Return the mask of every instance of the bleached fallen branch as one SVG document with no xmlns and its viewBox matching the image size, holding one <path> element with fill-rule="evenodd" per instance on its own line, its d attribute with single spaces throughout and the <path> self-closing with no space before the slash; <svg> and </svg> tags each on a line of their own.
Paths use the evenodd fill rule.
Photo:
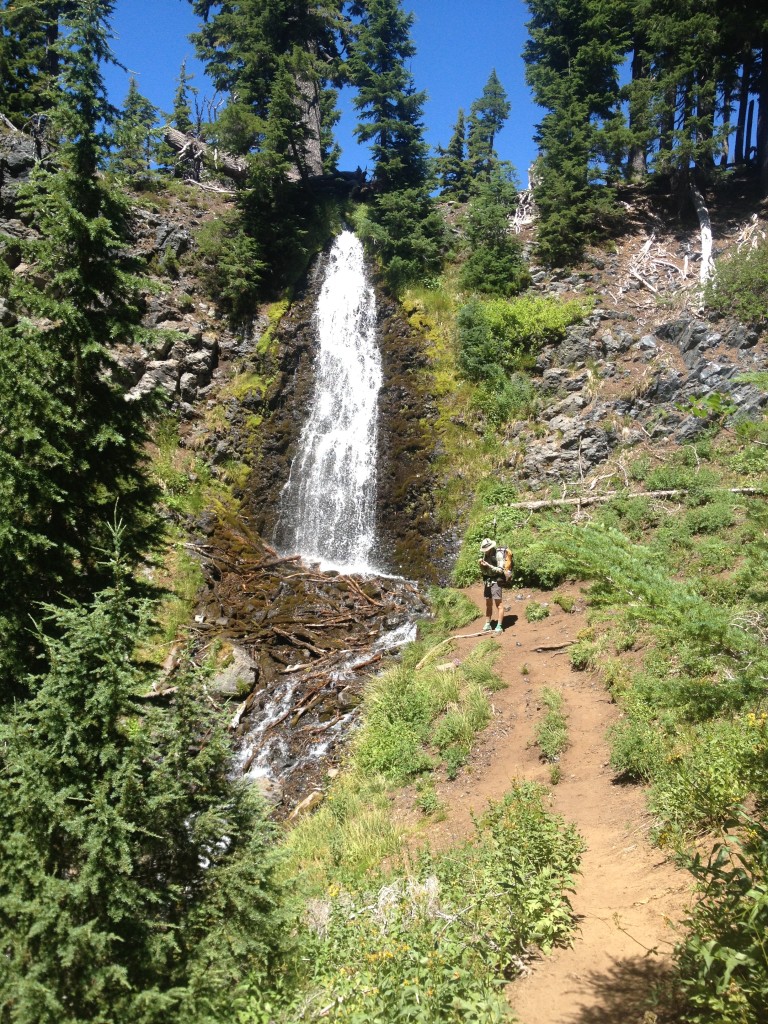
<svg viewBox="0 0 768 1024">
<path fill-rule="evenodd" d="M 190 177 L 184 179 L 185 184 L 197 187 L 207 192 L 229 196 L 236 196 L 240 194 L 239 192 L 214 185 L 210 183 L 199 181 Z"/>
<path fill-rule="evenodd" d="M 608 502 L 617 497 L 635 498 L 642 497 L 668 498 L 681 496 L 690 492 L 686 488 L 681 489 L 629 492 L 622 490 L 615 490 L 596 495 L 557 499 L 528 501 L 504 504 L 504 508 L 533 511 L 556 507 L 571 506 L 582 506 Z M 759 497 L 768 497 L 768 491 L 753 487 L 746 488 L 734 488 L 726 489 L 727 493 L 740 494 Z"/>
<path fill-rule="evenodd" d="M 702 195 L 695 186 L 691 186 L 691 193 L 700 225 L 701 249 L 700 283 L 704 286 L 714 272 L 714 263 L 712 257 L 712 233 L 710 217 Z"/>
</svg>

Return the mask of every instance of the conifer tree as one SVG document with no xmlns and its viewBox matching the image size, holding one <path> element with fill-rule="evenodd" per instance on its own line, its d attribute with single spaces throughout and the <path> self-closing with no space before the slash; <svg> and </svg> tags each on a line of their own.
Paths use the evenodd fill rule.
<svg viewBox="0 0 768 1024">
<path fill-rule="evenodd" d="M 117 118 L 113 135 L 115 149 L 110 162 L 111 169 L 129 178 L 135 179 L 147 176 L 158 153 L 158 138 L 156 128 L 158 109 L 139 92 L 135 78 L 131 76 L 127 95 L 122 109 Z"/>
<path fill-rule="evenodd" d="M 435 163 L 436 175 L 442 196 L 453 198 L 460 202 L 466 202 L 469 194 L 469 171 L 466 152 L 466 124 L 464 111 L 460 108 L 450 141 L 446 149 L 437 146 L 437 158 Z"/>
<path fill-rule="evenodd" d="M 390 283 L 397 288 L 420 275 L 433 273 L 439 268 L 444 229 L 431 197 L 426 144 L 423 137 L 422 110 L 425 94 L 417 91 L 405 62 L 416 52 L 410 33 L 413 17 L 402 10 L 399 0 L 358 0 L 351 9 L 358 18 L 347 66 L 351 82 L 358 90 L 354 103 L 361 116 L 355 133 L 359 139 L 371 143 L 377 194 L 371 209 L 368 236 L 384 266 Z"/>
<path fill-rule="evenodd" d="M 507 120 L 511 107 L 504 89 L 494 69 L 493 69 L 483 90 L 482 96 L 471 105 L 468 129 L 468 157 L 471 176 L 476 179 L 489 176 L 497 158 L 494 147 L 496 136 Z"/>
<path fill-rule="evenodd" d="M 286 89 L 284 77 L 287 66 L 297 76 L 292 90 L 304 98 L 302 115 L 294 128 L 294 137 L 302 133 L 305 139 L 317 133 L 322 88 L 326 82 L 339 77 L 338 38 L 343 26 L 342 0 L 330 0 L 322 5 L 306 0 L 243 0 L 228 3 L 222 0 L 190 0 L 195 11 L 205 22 L 194 38 L 197 51 L 217 91 L 228 97 L 228 102 L 215 124 L 216 135 L 229 150 L 244 154 L 260 150 L 276 84 L 283 96 Z M 308 155 L 302 153 L 302 164 Z"/>
<path fill-rule="evenodd" d="M 714 165 L 714 156 L 722 147 L 722 128 L 716 130 L 714 124 L 718 83 L 722 81 L 722 25 L 716 0 L 681 0 L 672 10 L 658 0 L 639 0 L 633 15 L 641 29 L 645 47 L 643 55 L 652 88 L 642 90 L 648 104 L 648 115 L 656 140 L 653 155 L 653 169 L 664 174 L 674 174 L 680 194 L 686 191 L 691 165 L 708 176 Z"/>
<path fill-rule="evenodd" d="M 481 179 L 477 185 L 467 213 L 466 235 L 470 248 L 470 253 L 462 268 L 460 282 L 463 289 L 491 295 L 510 296 L 517 294 L 531 282 L 526 268 L 521 245 L 511 228 L 511 220 L 517 204 L 517 192 L 510 168 L 500 164 L 493 169 L 487 179 Z"/>
<path fill-rule="evenodd" d="M 186 58 L 182 62 L 177 80 L 177 86 L 174 96 L 171 122 L 176 129 L 184 133 L 190 133 L 194 127 L 192 113 L 191 98 L 197 94 L 197 89 L 191 85 L 194 76 L 187 72 Z"/>
<path fill-rule="evenodd" d="M 61 98 L 55 121 L 61 140 L 55 169 L 37 169 L 22 203 L 38 234 L 23 246 L 25 263 L 5 279 L 5 293 L 16 320 L 4 328 L 0 355 L 0 412 L 4 442 L 0 448 L 0 560 L 4 567 L 0 596 L 0 680 L 19 679 L 17 668 L 35 653 L 28 640 L 31 615 L 39 601 L 51 601 L 59 594 L 88 597 L 102 583 L 99 551 L 106 546 L 107 526 L 117 504 L 126 521 L 125 549 L 136 558 L 157 535 L 158 525 L 152 506 L 154 495 L 143 466 L 144 409 L 126 401 L 114 378 L 113 345 L 132 342 L 138 335 L 138 283 L 126 259 L 126 201 L 99 176 L 107 153 L 110 108 L 104 93 L 99 64 L 109 58 L 108 29 L 112 0 L 81 0 L 73 16 L 65 21 L 66 33 L 61 58 Z"/>
<path fill-rule="evenodd" d="M 63 19 L 72 13 L 76 5 L 76 0 L 1 0 L 0 5 L 0 108 L 17 127 L 29 129 L 31 120 L 46 115 L 57 104 L 57 80 L 59 68 L 60 26 Z"/>
<path fill-rule="evenodd" d="M 7 1024 L 75 1024 L 110 1019 L 145 1024 L 204 1024 L 233 1017 L 235 995 L 247 969 L 266 969 L 279 924 L 271 835 L 259 802 L 230 781 L 226 740 L 200 700 L 193 679 L 180 679 L 178 702 L 171 712 L 154 711 L 137 697 L 150 683 L 131 657 L 143 613 L 128 593 L 126 571 L 118 550 L 109 567 L 113 582 L 87 606 L 47 607 L 48 635 L 42 638 L 50 668 L 31 685 L 34 696 L 11 713 L 0 727 L 0 950 L 0 1018 Z"/>
<path fill-rule="evenodd" d="M 614 194 L 605 181 L 604 144 L 599 125 L 610 122 L 614 136 L 619 98 L 618 67 L 629 46 L 620 8 L 606 6 L 599 0 L 527 0 L 533 18 L 528 24 L 530 38 L 524 50 L 526 77 L 533 90 L 537 103 L 547 110 L 536 131 L 541 155 L 537 165 L 538 184 L 534 192 L 540 216 L 538 241 L 540 255 L 547 263 L 560 264 L 577 260 L 585 245 L 599 238 L 616 217 Z"/>
</svg>

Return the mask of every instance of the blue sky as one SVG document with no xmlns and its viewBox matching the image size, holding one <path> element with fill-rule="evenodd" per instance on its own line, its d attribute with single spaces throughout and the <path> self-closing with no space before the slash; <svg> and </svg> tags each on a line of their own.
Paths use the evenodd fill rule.
<svg viewBox="0 0 768 1024">
<path fill-rule="evenodd" d="M 526 37 L 527 6 L 520 0 L 406 0 L 404 6 L 414 13 L 413 37 L 418 50 L 411 67 L 417 87 L 428 92 L 424 115 L 429 145 L 447 144 L 460 106 L 467 111 L 473 100 L 479 97 L 490 72 L 495 67 L 512 103 L 511 118 L 497 140 L 499 155 L 513 163 L 523 184 L 536 151 L 533 141 L 534 125 L 543 112 L 534 105 L 525 82 L 521 53 Z M 197 25 L 188 0 L 117 0 L 114 24 L 114 49 L 119 60 L 137 77 L 140 91 L 164 111 L 170 108 L 181 61 L 186 58 L 202 97 L 212 95 L 187 36 Z M 343 118 L 336 131 L 343 151 L 340 165 L 345 169 L 368 164 L 367 148 L 359 147 L 352 135 L 356 119 L 347 99 L 342 102 Z M 120 106 L 128 88 L 128 74 L 113 67 L 106 72 L 111 101 Z"/>
</svg>

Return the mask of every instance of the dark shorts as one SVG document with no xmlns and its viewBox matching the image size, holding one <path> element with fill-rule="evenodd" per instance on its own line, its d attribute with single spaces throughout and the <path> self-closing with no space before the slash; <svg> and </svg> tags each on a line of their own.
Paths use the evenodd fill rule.
<svg viewBox="0 0 768 1024">
<path fill-rule="evenodd" d="M 501 601 L 502 597 L 502 589 L 498 581 L 494 580 L 484 580 L 484 586 L 483 595 L 486 599 L 490 598 L 496 601 Z"/>
</svg>

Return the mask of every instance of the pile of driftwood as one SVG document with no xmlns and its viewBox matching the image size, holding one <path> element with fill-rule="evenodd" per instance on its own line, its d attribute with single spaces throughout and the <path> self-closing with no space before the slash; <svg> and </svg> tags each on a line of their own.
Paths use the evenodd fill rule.
<svg viewBox="0 0 768 1024">
<path fill-rule="evenodd" d="M 426 610 L 415 584 L 396 578 L 325 572 L 296 555 L 282 556 L 244 525 L 224 527 L 206 542 L 194 545 L 207 581 L 194 619 L 198 650 L 201 656 L 219 639 L 247 654 L 254 664 L 250 693 L 242 694 L 230 724 L 239 745 L 243 773 L 259 768 L 277 780 L 286 805 L 294 803 L 320 781 L 346 733 L 366 677 L 396 651 L 396 642 L 388 643 L 388 635 Z M 322 745 L 322 758 L 312 752 Z"/>
<path fill-rule="evenodd" d="M 217 535 L 214 542 L 195 545 L 207 581 L 196 618 L 196 630 L 200 636 L 223 637 L 249 649 L 260 665 L 260 675 L 269 679 L 279 674 L 330 669 L 334 664 L 354 651 L 365 651 L 383 631 L 397 627 L 421 603 L 416 587 L 407 581 L 382 577 L 365 577 L 322 571 L 319 566 L 304 563 L 298 555 L 281 556 L 257 535 L 242 528 L 229 528 Z"/>
</svg>

